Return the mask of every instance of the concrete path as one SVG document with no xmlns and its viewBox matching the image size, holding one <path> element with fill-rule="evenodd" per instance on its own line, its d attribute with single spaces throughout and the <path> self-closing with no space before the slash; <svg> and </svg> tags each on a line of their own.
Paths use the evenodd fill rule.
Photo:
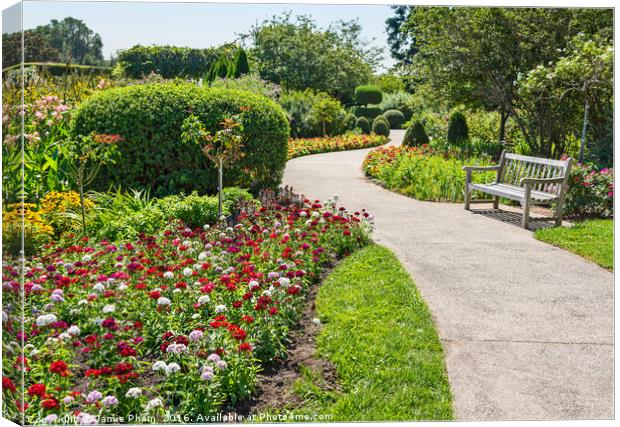
<svg viewBox="0 0 620 427">
<path fill-rule="evenodd" d="M 462 204 L 422 202 L 390 192 L 365 179 L 360 166 L 369 149 L 301 157 L 288 162 L 284 182 L 309 197 L 324 200 L 337 193 L 342 205 L 354 210 L 365 208 L 376 217 L 375 240 L 394 251 L 412 276 L 431 310 L 444 347 L 457 417 L 464 420 L 583 419 L 608 419 L 613 417 L 613 274 L 577 256 L 534 239 L 531 232 L 518 227 L 520 216 L 490 209 L 482 214 L 465 211 Z M 402 142 L 403 131 L 392 131 L 393 143 Z"/>
</svg>

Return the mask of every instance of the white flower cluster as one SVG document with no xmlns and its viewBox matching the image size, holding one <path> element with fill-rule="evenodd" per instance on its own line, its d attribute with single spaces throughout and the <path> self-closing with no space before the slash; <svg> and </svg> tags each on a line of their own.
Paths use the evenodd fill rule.
<svg viewBox="0 0 620 427">
<path fill-rule="evenodd" d="M 57 318 L 56 315 L 52 314 L 48 314 L 46 315 L 41 315 L 37 317 L 36 322 L 37 326 L 42 327 L 42 326 L 46 326 L 51 324 L 57 322 Z"/>
<path fill-rule="evenodd" d="M 162 371 L 168 376 L 172 374 L 180 371 L 180 365 L 174 362 L 167 364 L 163 361 L 157 361 L 153 363 L 152 368 L 153 371 Z"/>
<path fill-rule="evenodd" d="M 177 343 L 171 343 L 166 349 L 166 353 L 181 354 L 187 352 L 188 350 L 187 346 L 185 344 Z"/>
</svg>

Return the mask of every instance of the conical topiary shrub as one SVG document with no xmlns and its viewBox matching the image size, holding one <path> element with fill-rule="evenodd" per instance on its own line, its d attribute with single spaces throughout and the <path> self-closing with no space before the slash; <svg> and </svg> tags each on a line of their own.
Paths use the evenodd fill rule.
<svg viewBox="0 0 620 427">
<path fill-rule="evenodd" d="M 371 130 L 370 124 L 367 118 L 363 117 L 359 117 L 356 122 L 355 124 L 355 128 L 361 130 L 363 134 L 370 134 Z"/>
<path fill-rule="evenodd" d="M 468 128 L 465 116 L 460 112 L 456 111 L 450 116 L 448 130 L 447 140 L 449 144 L 454 145 L 458 145 L 464 141 L 468 140 Z"/>
<path fill-rule="evenodd" d="M 423 125 L 421 121 L 417 120 L 407 129 L 403 141 L 403 145 L 408 146 L 418 146 L 429 143 L 429 139 L 426 133 Z"/>
<path fill-rule="evenodd" d="M 247 56 L 245 52 L 242 48 L 239 48 L 235 56 L 233 70 L 232 75 L 234 78 L 238 78 L 242 76 L 250 73 L 249 62 L 248 64 Z"/>
</svg>

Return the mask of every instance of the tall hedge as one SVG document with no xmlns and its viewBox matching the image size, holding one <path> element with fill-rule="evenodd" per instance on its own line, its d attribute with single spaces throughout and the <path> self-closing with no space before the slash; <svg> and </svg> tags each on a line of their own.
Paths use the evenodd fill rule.
<svg viewBox="0 0 620 427">
<path fill-rule="evenodd" d="M 212 132 L 216 131 L 221 120 L 239 112 L 241 107 L 248 107 L 249 111 L 243 112 L 243 157 L 224 172 L 225 184 L 257 189 L 277 186 L 281 180 L 287 156 L 287 144 L 289 133 L 288 121 L 281 107 L 266 97 L 248 92 L 216 88 L 205 88 L 189 84 L 155 83 L 106 90 L 85 100 L 75 113 L 71 130 L 73 134 L 87 134 L 92 131 L 121 135 L 125 141 L 119 143 L 119 154 L 117 162 L 103 167 L 92 186 L 102 190 L 112 185 L 128 188 L 151 188 L 152 194 L 160 196 L 184 191 L 213 192 L 216 188 L 216 172 L 212 164 L 207 161 L 198 146 L 184 145 L 180 142 L 181 126 L 185 118 L 191 114 L 198 115 Z"/>
<path fill-rule="evenodd" d="M 362 85 L 355 88 L 355 98 L 356 104 L 360 105 L 375 104 L 380 104 L 382 100 L 382 94 L 381 90 L 378 86 L 372 85 Z"/>
<path fill-rule="evenodd" d="M 249 74 L 250 70 L 248 61 L 246 53 L 242 48 L 239 48 L 235 55 L 234 61 L 233 76 L 234 78 L 238 78 L 245 74 Z"/>
<path fill-rule="evenodd" d="M 469 137 L 468 128 L 467 124 L 466 119 L 463 113 L 457 111 L 452 113 L 449 120 L 447 139 L 450 144 L 457 144 L 457 145 L 461 142 L 466 141 Z"/>
<path fill-rule="evenodd" d="M 182 77 L 201 78 L 206 73 L 223 52 L 228 54 L 230 47 L 226 46 L 215 48 L 197 49 L 193 48 L 169 46 L 145 46 L 137 45 L 118 53 L 119 65 L 125 75 L 131 78 L 140 78 L 154 72 L 166 78 Z"/>
</svg>

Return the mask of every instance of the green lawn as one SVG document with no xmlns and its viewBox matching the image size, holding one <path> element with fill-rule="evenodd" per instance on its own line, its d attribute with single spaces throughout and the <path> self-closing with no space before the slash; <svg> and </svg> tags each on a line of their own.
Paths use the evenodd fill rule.
<svg viewBox="0 0 620 427">
<path fill-rule="evenodd" d="M 613 220 L 609 219 L 601 219 L 597 220 L 590 220 L 579 223 L 572 227 L 558 227 L 554 228 L 537 230 L 534 235 L 538 239 L 562 248 L 577 254 L 594 262 L 607 269 L 613 270 Z"/>
<path fill-rule="evenodd" d="M 448 420 L 453 418 L 450 389 L 446 373 L 443 351 L 428 310 L 409 275 L 390 251 L 380 246 L 370 245 L 344 260 L 326 280 L 320 289 L 316 304 L 318 314 L 324 326 L 317 339 L 318 355 L 331 361 L 337 370 L 342 391 L 324 391 L 321 375 L 302 369 L 303 378 L 295 383 L 294 392 L 304 400 L 304 407 L 292 412 L 328 414 L 336 421 L 423 420 Z"/>
</svg>

